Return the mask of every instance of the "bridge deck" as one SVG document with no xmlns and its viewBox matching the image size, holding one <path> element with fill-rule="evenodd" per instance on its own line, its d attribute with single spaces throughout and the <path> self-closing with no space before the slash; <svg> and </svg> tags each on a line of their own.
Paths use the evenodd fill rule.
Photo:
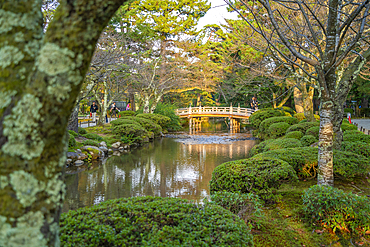
<svg viewBox="0 0 370 247">
<path fill-rule="evenodd" d="M 176 114 L 181 118 L 200 117 L 218 117 L 239 118 L 249 118 L 249 117 L 254 111 L 255 110 L 249 108 L 231 107 L 191 107 L 187 108 L 181 108 L 176 110 Z"/>
</svg>

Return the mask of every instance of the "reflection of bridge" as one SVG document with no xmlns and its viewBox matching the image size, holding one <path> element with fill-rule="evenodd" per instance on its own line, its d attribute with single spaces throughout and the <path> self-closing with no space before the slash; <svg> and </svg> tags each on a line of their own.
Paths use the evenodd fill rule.
<svg viewBox="0 0 370 247">
<path fill-rule="evenodd" d="M 189 128 L 190 132 L 193 130 L 200 130 L 201 126 L 201 121 L 197 118 L 204 117 L 220 117 L 229 118 L 229 126 L 230 130 L 236 129 L 240 127 L 240 123 L 234 119 L 249 119 L 249 117 L 255 110 L 249 108 L 231 107 L 233 106 L 227 107 L 204 107 L 200 106 L 198 107 L 181 108 L 176 110 L 176 114 L 181 118 L 189 118 Z"/>
</svg>

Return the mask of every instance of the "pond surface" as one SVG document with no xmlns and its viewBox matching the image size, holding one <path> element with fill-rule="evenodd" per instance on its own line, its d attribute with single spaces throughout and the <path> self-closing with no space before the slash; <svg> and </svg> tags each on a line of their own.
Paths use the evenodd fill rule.
<svg viewBox="0 0 370 247">
<path fill-rule="evenodd" d="M 255 144 L 255 140 L 244 140 L 252 136 L 249 134 L 237 133 L 239 134 L 217 134 L 194 136 L 191 140 L 187 139 L 162 138 L 121 156 L 113 156 L 101 165 L 94 164 L 90 169 L 80 172 L 70 169 L 66 175 L 67 194 L 63 207 L 63 212 L 99 203 L 106 200 L 125 197 L 146 196 L 176 197 L 200 201 L 204 198 L 209 196 L 209 184 L 214 168 L 224 162 L 246 158 L 249 151 Z M 235 141 L 234 137 L 244 139 Z"/>
</svg>

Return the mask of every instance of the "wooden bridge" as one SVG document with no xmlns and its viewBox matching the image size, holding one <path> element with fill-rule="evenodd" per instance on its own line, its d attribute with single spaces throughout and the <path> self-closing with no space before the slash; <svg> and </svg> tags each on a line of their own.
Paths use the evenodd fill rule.
<svg viewBox="0 0 370 247">
<path fill-rule="evenodd" d="M 192 130 L 201 130 L 201 121 L 197 118 L 206 117 L 223 117 L 229 119 L 229 128 L 232 132 L 235 129 L 240 128 L 240 123 L 235 119 L 249 119 L 249 116 L 256 110 L 248 108 L 244 108 L 229 106 L 231 107 L 204 107 L 201 106 L 197 107 L 181 108 L 176 110 L 176 114 L 181 118 L 189 118 L 189 131 L 192 132 Z"/>
</svg>

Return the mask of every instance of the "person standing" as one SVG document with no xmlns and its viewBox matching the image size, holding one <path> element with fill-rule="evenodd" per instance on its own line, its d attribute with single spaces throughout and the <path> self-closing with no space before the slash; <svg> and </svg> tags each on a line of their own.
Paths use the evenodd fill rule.
<svg viewBox="0 0 370 247">
<path fill-rule="evenodd" d="M 93 122 L 95 123 L 96 119 L 96 113 L 98 109 L 98 107 L 95 102 L 96 101 L 94 101 L 91 106 L 90 109 L 90 113 L 92 113 Z"/>
<path fill-rule="evenodd" d="M 258 102 L 256 96 L 253 96 L 250 102 L 251 108 L 251 109 L 256 110 L 258 110 Z"/>
<path fill-rule="evenodd" d="M 131 110 L 131 106 L 129 102 L 126 107 L 126 111 Z"/>
<path fill-rule="evenodd" d="M 118 109 L 115 102 L 114 101 L 111 107 L 111 115 L 115 117 L 117 117 L 117 113 Z"/>
</svg>

